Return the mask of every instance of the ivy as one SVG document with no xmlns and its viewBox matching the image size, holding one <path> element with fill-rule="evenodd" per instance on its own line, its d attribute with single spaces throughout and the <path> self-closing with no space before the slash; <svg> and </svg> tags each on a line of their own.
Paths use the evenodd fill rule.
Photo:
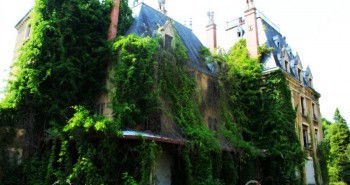
<svg viewBox="0 0 350 185">
<path fill-rule="evenodd" d="M 238 42 L 227 54 L 211 56 L 206 48 L 201 49 L 202 57 L 210 57 L 212 61 L 220 63 L 220 75 L 211 77 L 218 90 L 218 103 L 213 103 L 218 109 L 218 130 L 207 129 L 201 110 L 205 104 L 198 81 L 197 72 L 187 66 L 187 50 L 178 34 L 173 40 L 173 48 L 163 48 L 161 38 L 141 38 L 134 35 L 122 36 L 131 24 L 131 12 L 125 0 L 121 1 L 120 21 L 118 25 L 119 35 L 112 43 L 106 40 L 109 23 L 109 12 L 111 8 L 111 1 L 85 0 L 77 2 L 72 0 L 60 1 L 36 0 L 32 18 L 33 35 L 24 45 L 16 65 L 15 79 L 10 82 L 8 94 L 0 107 L 1 134 L 0 139 L 1 153 L 1 166 L 10 167 L 8 172 L 0 175 L 15 174 L 6 179 L 5 184 L 136 184 L 145 185 L 155 183 L 155 169 L 158 156 L 162 151 L 160 146 L 141 137 L 137 141 L 121 139 L 122 130 L 139 128 L 156 133 L 160 131 L 160 114 L 164 115 L 175 124 L 175 129 L 189 141 L 179 147 L 176 156 L 181 163 L 173 169 L 175 174 L 180 174 L 179 184 L 208 184 L 212 185 L 233 184 L 243 184 L 250 179 L 256 179 L 255 172 L 256 160 L 263 164 L 264 184 L 299 184 L 294 171 L 303 164 L 303 154 L 294 130 L 295 114 L 290 101 L 290 93 L 285 77 L 280 71 L 262 75 L 259 59 L 249 59 L 244 39 Z M 28 135 L 33 136 L 29 142 L 34 145 L 28 154 L 36 154 L 21 165 L 7 162 L 6 150 L 15 134 L 14 128 L 23 126 L 28 131 Z M 108 92 L 113 112 L 112 119 L 93 113 L 93 105 L 104 90 Z M 271 52 L 268 48 L 262 46 L 260 57 L 266 52 Z M 14 175 L 23 175 L 24 179 L 14 179 Z M 223 146 L 228 146 L 228 151 L 222 152 Z M 106 78 L 109 84 L 103 89 Z"/>
<path fill-rule="evenodd" d="M 134 35 L 130 35 L 127 37 L 121 37 L 115 42 L 114 47 L 120 58 L 115 62 L 112 80 L 115 85 L 113 90 L 114 94 L 113 101 L 113 109 L 116 120 L 121 123 L 123 128 L 132 128 L 138 124 L 143 124 L 148 121 L 151 122 L 152 116 L 159 114 L 157 96 L 158 93 L 154 85 L 155 81 L 155 54 L 159 45 L 156 39 L 146 38 L 139 38 Z"/>
</svg>

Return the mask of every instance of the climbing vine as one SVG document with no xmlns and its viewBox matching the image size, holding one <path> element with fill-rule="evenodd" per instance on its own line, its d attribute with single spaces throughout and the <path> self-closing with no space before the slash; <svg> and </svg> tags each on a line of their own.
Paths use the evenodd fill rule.
<svg viewBox="0 0 350 185">
<path fill-rule="evenodd" d="M 154 133 L 160 132 L 162 121 L 159 115 L 164 115 L 186 142 L 179 146 L 177 156 L 180 164 L 174 167 L 173 172 L 182 177 L 173 181 L 179 184 L 198 185 L 242 184 L 251 179 L 262 180 L 264 184 L 300 184 L 295 175 L 295 169 L 303 164 L 303 156 L 294 130 L 295 114 L 290 102 L 290 93 L 284 75 L 278 71 L 263 75 L 258 59 L 249 59 L 245 41 L 241 40 L 225 55 L 212 55 L 205 49 L 201 50 L 202 56 L 220 64 L 220 75 L 211 77 L 213 92 L 214 100 L 219 102 L 204 102 L 203 89 L 198 82 L 201 74 L 187 66 L 187 50 L 177 32 L 171 48 L 163 48 L 161 36 L 141 38 L 134 35 L 122 36 L 130 26 L 132 20 L 130 11 L 125 0 L 121 1 L 120 21 L 118 25 L 119 35 L 112 43 L 106 40 L 109 23 L 108 15 L 111 8 L 111 1 L 85 0 L 77 2 L 72 0 L 60 1 L 37 0 L 32 15 L 33 35 L 24 45 L 16 65 L 15 79 L 10 82 L 7 96 L 0 106 L 1 136 L 0 134 L 1 164 L 7 168 L 7 172 L 0 171 L 0 178 L 8 175 L 3 184 L 119 184 L 146 185 L 155 183 L 155 169 L 157 158 L 162 151 L 160 145 L 141 136 L 136 140 L 121 139 L 124 130 L 133 129 L 148 130 Z M 9 157 L 6 151 L 15 135 L 15 127 L 23 127 L 27 132 L 26 136 L 31 145 L 26 151 L 29 158 L 19 165 L 5 161 Z M 113 111 L 109 118 L 97 114 L 93 109 L 96 99 L 106 90 L 111 102 L 107 107 Z M 207 103 L 218 108 L 218 116 L 216 122 L 219 128 L 208 128 L 202 112 Z M 262 164 L 263 172 L 256 173 L 258 164 Z M 269 48 L 261 47 L 259 52 L 269 52 Z M 14 175 L 22 175 L 22 179 L 16 179 Z M 106 78 L 109 84 L 103 89 Z"/>
<path fill-rule="evenodd" d="M 282 71 L 276 71 L 265 75 L 264 74 L 265 79 L 264 86 L 265 88 L 262 93 L 263 101 L 263 108 L 262 123 L 258 127 L 259 133 L 257 134 L 259 137 L 257 141 L 259 148 L 267 149 L 268 151 L 267 157 L 263 159 L 264 161 L 264 170 L 266 177 L 265 183 L 270 184 L 303 184 L 302 179 L 296 177 L 296 168 L 301 174 L 303 169 L 304 159 L 304 155 L 301 149 L 300 143 L 297 137 L 294 126 L 295 124 L 295 113 L 291 103 L 291 94 L 285 77 Z M 302 174 L 298 176 L 302 177 Z"/>
</svg>

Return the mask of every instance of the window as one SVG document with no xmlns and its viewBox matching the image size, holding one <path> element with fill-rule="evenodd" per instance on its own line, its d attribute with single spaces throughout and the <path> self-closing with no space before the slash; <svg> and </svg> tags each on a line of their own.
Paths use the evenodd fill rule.
<svg viewBox="0 0 350 185">
<path fill-rule="evenodd" d="M 315 129 L 315 140 L 317 146 L 318 144 L 318 131 L 319 130 Z"/>
<path fill-rule="evenodd" d="M 273 37 L 274 42 L 278 49 L 279 47 L 280 49 L 280 43 L 279 36 L 277 35 Z"/>
<path fill-rule="evenodd" d="M 317 120 L 317 116 L 315 108 L 315 104 L 313 103 L 312 104 L 313 119 L 316 120 Z"/>
<path fill-rule="evenodd" d="M 287 61 L 285 61 L 285 70 L 288 72 L 290 72 L 289 67 L 289 62 Z"/>
<path fill-rule="evenodd" d="M 167 48 L 171 48 L 172 44 L 172 39 L 174 39 L 170 36 L 166 34 L 165 33 L 165 37 L 164 46 Z"/>
<path fill-rule="evenodd" d="M 304 115 L 306 115 L 305 106 L 305 101 L 304 97 L 301 97 L 301 111 L 302 115 L 306 116 Z"/>
<path fill-rule="evenodd" d="M 209 117 L 208 120 L 208 125 L 209 129 L 213 131 L 217 131 L 217 120 L 212 118 L 213 117 Z"/>
<path fill-rule="evenodd" d="M 29 39 L 29 38 L 31 34 L 31 24 L 29 24 L 26 29 L 25 34 L 25 39 Z"/>
<path fill-rule="evenodd" d="M 308 79 L 309 83 L 309 87 L 313 87 L 312 84 L 312 79 L 310 78 Z"/>
<path fill-rule="evenodd" d="M 300 80 L 301 82 L 302 80 L 302 70 L 299 68 L 298 67 L 298 72 L 297 73 L 298 77 Z"/>
<path fill-rule="evenodd" d="M 104 113 L 105 103 L 100 103 L 96 105 L 95 108 L 95 113 L 99 115 L 104 115 Z"/>
<path fill-rule="evenodd" d="M 303 135 L 303 142 L 304 148 L 309 148 L 309 143 L 308 130 L 308 126 L 304 125 L 303 126 L 303 131 L 302 129 Z"/>
</svg>

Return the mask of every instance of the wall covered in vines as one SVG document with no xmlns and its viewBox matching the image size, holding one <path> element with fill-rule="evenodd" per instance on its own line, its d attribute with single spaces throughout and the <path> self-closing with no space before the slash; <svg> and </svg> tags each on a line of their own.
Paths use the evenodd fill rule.
<svg viewBox="0 0 350 185">
<path fill-rule="evenodd" d="M 110 1 L 87 0 L 79 1 L 68 0 L 61 1 L 37 0 L 33 12 L 33 35 L 24 45 L 16 65 L 18 69 L 14 80 L 10 82 L 7 96 L 0 104 L 0 128 L 1 164 L 0 179 L 3 184 L 108 184 L 143 185 L 156 183 L 155 168 L 158 156 L 164 151 L 162 144 L 146 140 L 140 136 L 139 140 L 125 140 L 121 138 L 123 130 L 138 128 L 158 133 L 161 129 L 161 113 L 175 123 L 175 128 L 187 142 L 176 147 L 172 175 L 172 184 L 207 185 L 242 184 L 255 178 L 265 184 L 301 184 L 301 180 L 295 174 L 296 169 L 300 169 L 303 163 L 303 154 L 294 129 L 295 113 L 292 107 L 290 93 L 284 75 L 278 71 L 263 76 L 258 59 L 249 59 L 244 40 L 240 41 L 225 55 L 209 56 L 220 63 L 220 75 L 210 77 L 218 93 L 217 104 L 218 112 L 216 125 L 217 129 L 209 129 L 203 115 L 203 103 L 202 90 L 198 82 L 199 75 L 187 66 L 187 50 L 177 34 L 172 48 L 162 48 L 162 37 L 142 38 L 134 35 L 120 36 L 113 41 L 106 41 L 109 23 Z M 23 146 L 26 154 L 21 163 L 9 160 L 7 149 L 13 145 L 12 140 L 15 136 L 15 128 L 25 128 L 28 144 Z M 93 112 L 94 105 L 99 96 L 107 90 L 110 95 L 113 118 L 107 118 Z M 131 23 L 131 12 L 127 5 L 127 1 L 121 0 L 121 20 L 118 26 L 119 35 L 123 35 Z M 104 84 L 107 78 L 112 84 L 109 88 Z"/>
</svg>

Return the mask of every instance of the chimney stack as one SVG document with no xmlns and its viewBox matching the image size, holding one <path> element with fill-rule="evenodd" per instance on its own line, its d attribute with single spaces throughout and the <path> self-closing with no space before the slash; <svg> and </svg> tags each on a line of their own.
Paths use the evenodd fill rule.
<svg viewBox="0 0 350 185">
<path fill-rule="evenodd" d="M 108 40 L 112 40 L 116 37 L 117 33 L 117 29 L 118 23 L 119 14 L 120 0 L 114 0 L 113 2 L 113 6 L 110 15 L 111 22 L 110 23 L 108 35 Z"/>
<path fill-rule="evenodd" d="M 243 13 L 245 13 L 245 17 L 246 35 L 246 39 L 248 52 L 250 57 L 255 58 L 258 56 L 258 48 L 259 44 L 258 37 L 257 20 L 256 11 L 257 11 L 253 4 L 253 0 L 247 0 L 247 10 Z"/>
<path fill-rule="evenodd" d="M 209 20 L 207 27 L 206 25 L 207 39 L 207 45 L 211 52 L 215 52 L 215 51 L 217 47 L 217 41 L 216 28 L 216 24 L 214 22 L 214 12 L 208 12 L 208 15 L 207 13 Z"/>
<path fill-rule="evenodd" d="M 159 7 L 159 11 L 162 13 L 166 15 L 167 14 L 167 10 L 165 8 L 165 0 L 158 0 Z"/>
</svg>

